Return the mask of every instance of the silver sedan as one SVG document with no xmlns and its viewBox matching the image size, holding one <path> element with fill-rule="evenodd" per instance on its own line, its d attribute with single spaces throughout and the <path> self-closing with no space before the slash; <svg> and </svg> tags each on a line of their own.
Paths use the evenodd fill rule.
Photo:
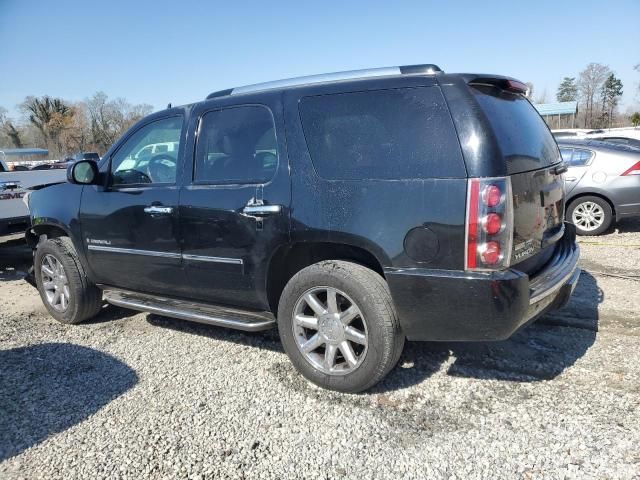
<svg viewBox="0 0 640 480">
<path fill-rule="evenodd" d="M 581 235 L 598 235 L 604 233 L 612 224 L 620 219 L 640 215 L 640 150 L 632 147 L 594 140 L 558 139 L 558 143 L 564 162 L 569 166 L 565 177 L 566 191 L 566 219 L 576 225 L 577 233 Z"/>
</svg>

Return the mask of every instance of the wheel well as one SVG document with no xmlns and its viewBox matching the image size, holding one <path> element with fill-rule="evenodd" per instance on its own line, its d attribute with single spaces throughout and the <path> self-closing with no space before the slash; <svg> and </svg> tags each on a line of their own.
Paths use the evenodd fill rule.
<svg viewBox="0 0 640 480">
<path fill-rule="evenodd" d="M 584 197 L 591 196 L 600 198 L 608 203 L 612 210 L 613 218 L 615 222 L 616 214 L 615 207 L 611 200 L 605 196 L 601 194 L 597 193 L 581 193 L 571 198 L 567 203 L 567 207 L 572 203 L 577 200 Z M 568 215 L 568 208 L 564 215 Z"/>
<path fill-rule="evenodd" d="M 266 285 L 269 304 L 272 312 L 277 313 L 278 305 L 281 294 L 287 282 L 298 272 L 304 268 L 318 262 L 325 260 L 345 260 L 362 265 L 375 271 L 384 278 L 383 268 L 375 256 L 365 249 L 349 245 L 317 242 L 319 243 L 299 243 L 280 248 L 271 259 L 269 266 Z"/>
<path fill-rule="evenodd" d="M 56 238 L 65 236 L 69 235 L 61 228 L 56 226 L 50 225 L 36 225 L 29 229 L 26 234 L 26 238 L 28 245 L 35 249 L 42 235 L 46 236 L 46 238 Z"/>
</svg>

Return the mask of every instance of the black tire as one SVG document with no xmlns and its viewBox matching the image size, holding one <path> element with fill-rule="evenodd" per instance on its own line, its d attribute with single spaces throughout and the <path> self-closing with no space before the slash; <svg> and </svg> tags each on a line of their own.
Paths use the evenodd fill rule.
<svg viewBox="0 0 640 480">
<path fill-rule="evenodd" d="M 600 197 L 594 196 L 582 196 L 572 201 L 567 208 L 566 217 L 567 221 L 573 223 L 576 227 L 576 234 L 584 236 L 595 236 L 605 233 L 610 227 L 613 221 L 613 212 L 610 204 L 605 200 Z M 602 209 L 604 216 L 602 223 L 599 227 L 590 230 L 583 228 L 579 225 L 573 222 L 574 211 L 582 204 L 588 203 L 588 201 L 597 205 Z"/>
<path fill-rule="evenodd" d="M 345 261 L 330 260 L 317 263 L 305 268 L 292 277 L 283 290 L 278 307 L 278 329 L 284 349 L 298 371 L 310 381 L 324 388 L 344 392 L 354 393 L 368 389 L 380 381 L 397 363 L 403 350 L 405 338 L 401 330 L 387 283 L 379 274 L 363 266 Z M 295 306 L 305 293 L 316 287 L 326 287 L 338 289 L 346 294 L 359 308 L 366 323 L 368 346 L 361 362 L 349 373 L 338 375 L 324 372 L 314 366 L 305 357 L 298 346 L 294 332 L 293 318 Z"/>
<path fill-rule="evenodd" d="M 60 237 L 41 241 L 38 245 L 34 257 L 35 278 L 38 290 L 45 306 L 51 315 L 60 322 L 66 324 L 76 324 L 95 316 L 100 310 L 102 306 L 102 291 L 98 288 L 88 279 L 71 240 L 67 237 Z M 55 309 L 48 300 L 43 286 L 42 271 L 43 260 L 47 255 L 51 255 L 62 264 L 67 279 L 69 290 L 69 297 L 68 304 L 65 310 L 61 311 Z"/>
</svg>

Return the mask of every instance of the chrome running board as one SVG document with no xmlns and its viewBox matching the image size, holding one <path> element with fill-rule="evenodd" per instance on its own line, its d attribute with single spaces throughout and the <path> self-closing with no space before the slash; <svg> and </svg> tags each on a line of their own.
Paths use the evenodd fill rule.
<svg viewBox="0 0 640 480">
<path fill-rule="evenodd" d="M 269 329 L 275 326 L 275 317 L 269 312 L 255 312 L 176 299 L 128 291 L 111 289 L 105 286 L 104 295 L 106 302 L 117 306 L 174 318 L 247 331 L 260 331 Z"/>
</svg>

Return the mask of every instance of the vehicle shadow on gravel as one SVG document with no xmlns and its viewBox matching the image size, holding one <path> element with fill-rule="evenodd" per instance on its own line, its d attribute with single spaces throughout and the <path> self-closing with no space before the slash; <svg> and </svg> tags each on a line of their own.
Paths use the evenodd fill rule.
<svg viewBox="0 0 640 480">
<path fill-rule="evenodd" d="M 49 343 L 5 350 L 0 350 L 0 462 L 18 454 L 43 441 L 50 436 L 63 431 L 82 421 L 134 386 L 139 381 L 135 371 L 122 362 L 111 356 L 93 349 L 65 343 Z"/>
<path fill-rule="evenodd" d="M 440 369 L 444 363 L 449 363 L 446 374 L 459 377 L 524 382 L 530 382 L 553 379 L 575 363 L 594 344 L 598 327 L 598 306 L 604 299 L 604 294 L 598 286 L 595 278 L 586 271 L 582 271 L 579 283 L 568 305 L 561 310 L 545 315 L 529 326 L 521 330 L 505 341 L 464 343 L 450 342 L 408 342 L 398 366 L 373 391 L 380 393 L 406 387 L 420 383 Z"/>
<path fill-rule="evenodd" d="M 631 233 L 640 232 L 640 218 L 627 218 L 621 220 L 615 224 L 609 233 L 613 231 L 617 231 L 619 233 Z M 598 237 L 591 237 L 597 242 Z"/>
</svg>

